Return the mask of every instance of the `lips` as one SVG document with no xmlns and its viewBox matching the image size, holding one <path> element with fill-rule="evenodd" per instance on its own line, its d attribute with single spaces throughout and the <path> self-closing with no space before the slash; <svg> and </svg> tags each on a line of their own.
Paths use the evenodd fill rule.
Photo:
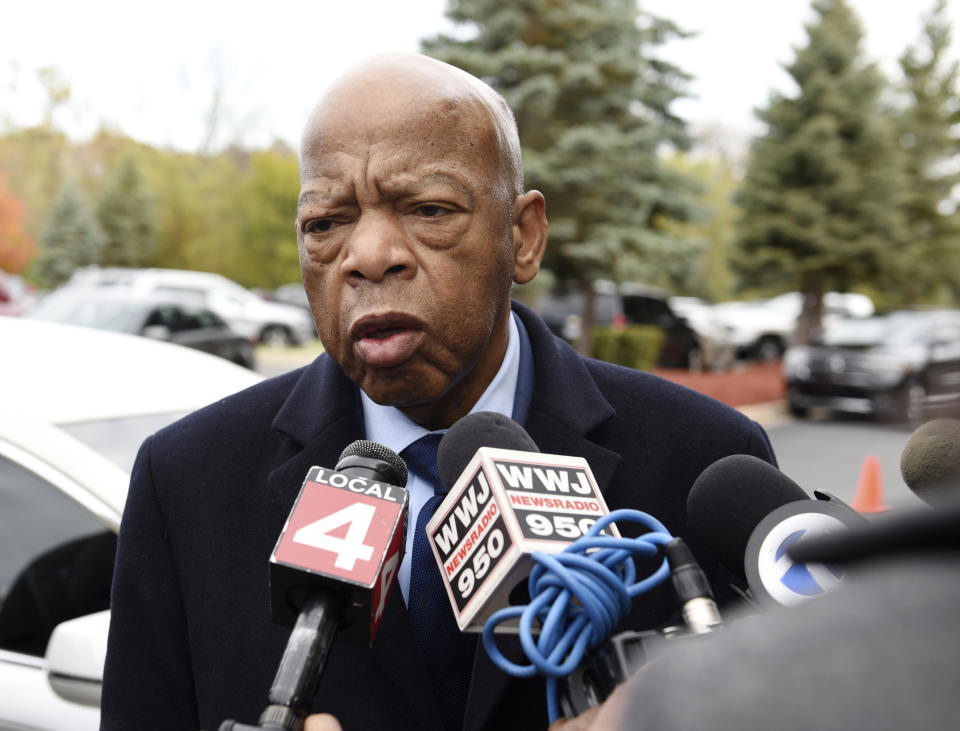
<svg viewBox="0 0 960 731">
<path fill-rule="evenodd" d="M 418 318 L 404 313 L 387 313 L 365 316 L 356 321 L 350 329 L 350 335 L 354 342 L 355 352 L 363 362 L 373 367 L 386 368 L 400 365 L 412 356 L 422 338 L 423 324 Z"/>
</svg>

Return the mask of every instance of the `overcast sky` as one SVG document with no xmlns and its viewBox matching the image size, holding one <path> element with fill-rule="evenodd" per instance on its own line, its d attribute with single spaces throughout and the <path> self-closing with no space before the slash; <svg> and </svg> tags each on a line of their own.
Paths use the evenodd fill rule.
<svg viewBox="0 0 960 731">
<path fill-rule="evenodd" d="M 236 141 L 248 145 L 264 145 L 278 137 L 295 146 L 302 122 L 321 89 L 351 62 L 371 53 L 388 50 L 419 50 L 419 39 L 451 27 L 442 14 L 446 0 L 280 0 L 270 3 L 170 0 L 148 3 L 131 0 L 0 0 L 0 124 L 31 125 L 41 118 L 44 98 L 36 79 L 37 68 L 56 67 L 72 88 L 71 102 L 56 121 L 77 136 L 89 135 L 103 123 L 131 136 L 155 144 L 197 149 L 203 139 L 215 89 L 223 91 L 216 142 Z M 751 110 L 765 103 L 772 88 L 790 92 L 790 81 L 780 65 L 792 59 L 792 48 L 805 42 L 803 23 L 814 17 L 808 0 L 644 0 L 645 7 L 698 34 L 695 38 L 670 44 L 662 53 L 696 77 L 690 89 L 696 98 L 680 102 L 675 109 L 698 129 L 709 128 L 722 137 L 745 138 L 759 129 Z M 920 16 L 934 0 L 850 0 L 865 27 L 865 52 L 889 74 L 896 74 L 896 57 L 920 35 Z M 960 29 L 960 0 L 953 0 L 950 11 L 955 28 Z M 960 57 L 960 46 L 955 37 L 952 57 Z"/>
</svg>

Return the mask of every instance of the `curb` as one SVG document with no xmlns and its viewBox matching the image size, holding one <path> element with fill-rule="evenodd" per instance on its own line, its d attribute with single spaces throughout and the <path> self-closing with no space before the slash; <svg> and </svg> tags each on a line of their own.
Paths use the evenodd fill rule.
<svg viewBox="0 0 960 731">
<path fill-rule="evenodd" d="M 757 422 L 766 429 L 782 425 L 791 422 L 792 418 L 788 410 L 786 400 L 779 400 L 770 402 L 734 407 L 749 418 Z"/>
</svg>

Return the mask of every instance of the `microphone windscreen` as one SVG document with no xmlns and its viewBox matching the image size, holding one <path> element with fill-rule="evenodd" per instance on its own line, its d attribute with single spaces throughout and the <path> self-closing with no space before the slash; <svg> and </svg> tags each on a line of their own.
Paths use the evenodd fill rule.
<svg viewBox="0 0 960 731">
<path fill-rule="evenodd" d="M 935 419 L 920 426 L 911 435 L 901 455 L 901 473 L 906 484 L 916 495 L 929 504 L 940 503 L 952 494 L 960 496 L 960 421 L 953 419 Z"/>
<path fill-rule="evenodd" d="M 408 479 L 408 470 L 405 462 L 396 452 L 376 442 L 365 440 L 356 440 L 350 444 L 342 451 L 336 467 L 337 471 L 345 470 L 349 471 L 350 467 L 363 467 L 370 473 L 363 476 L 396 486 L 405 487 Z"/>
<path fill-rule="evenodd" d="M 460 419 L 444 435 L 439 444 L 437 457 L 439 474 L 445 486 L 450 489 L 457 480 L 480 447 L 487 447 L 529 452 L 540 452 L 539 448 L 523 427 L 508 417 L 494 412 L 474 412 Z"/>
<path fill-rule="evenodd" d="M 752 455 L 731 455 L 721 459 L 707 467 L 696 480 L 688 495 L 687 504 L 688 526 L 708 545 L 727 568 L 738 576 L 745 578 L 744 557 L 751 534 L 762 519 L 781 505 L 810 498 L 805 491 L 771 464 Z"/>
</svg>

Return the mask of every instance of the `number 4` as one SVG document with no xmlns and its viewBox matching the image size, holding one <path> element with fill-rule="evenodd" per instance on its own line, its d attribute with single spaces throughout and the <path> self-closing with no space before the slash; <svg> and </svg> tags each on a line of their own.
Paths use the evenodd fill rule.
<svg viewBox="0 0 960 731">
<path fill-rule="evenodd" d="M 356 560 L 366 561 L 370 560 L 374 546 L 363 543 L 376 510 L 374 506 L 364 503 L 355 503 L 349 506 L 300 528 L 293 536 L 293 541 L 298 543 L 334 553 L 337 557 L 334 564 L 338 568 L 349 571 L 353 570 Z M 330 532 L 348 522 L 349 526 L 343 538 L 330 535 Z"/>
</svg>

